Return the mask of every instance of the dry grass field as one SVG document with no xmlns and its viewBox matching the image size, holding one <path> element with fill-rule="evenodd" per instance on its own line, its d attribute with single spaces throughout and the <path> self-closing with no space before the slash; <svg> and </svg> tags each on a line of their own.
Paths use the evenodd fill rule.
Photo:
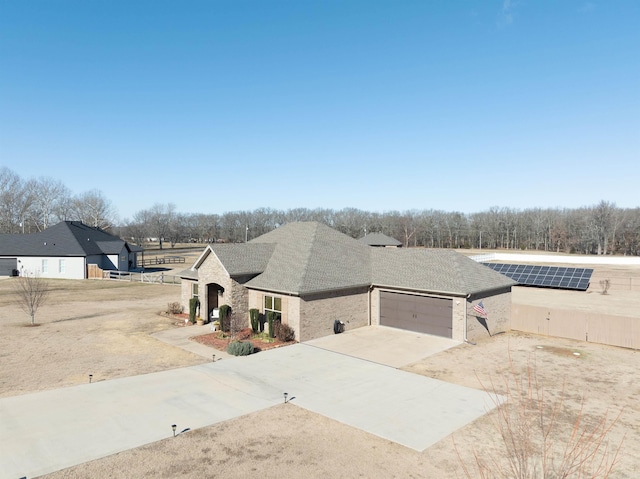
<svg viewBox="0 0 640 479">
<path fill-rule="evenodd" d="M 463 477 L 459 458 L 471 465 L 475 450 L 483 457 L 498 456 L 499 435 L 491 425 L 494 412 L 473 422 L 421 453 L 303 410 L 292 403 L 276 407 L 51 474 L 47 478 L 170 477 L 345 477 L 450 478 Z M 102 380 L 203 363 L 203 359 L 150 338 L 149 333 L 175 326 L 161 314 L 168 302 L 179 299 L 178 286 L 119 283 L 103 281 L 56 281 L 50 300 L 37 314 L 38 327 L 27 327 L 28 317 L 13 303 L 8 279 L 0 281 L 0 397 L 84 383 L 90 373 Z M 511 360 L 517 373 L 525 372 L 528 364 L 534 364 L 540 385 L 549 399 L 564 397 L 561 425 L 565 430 L 581 412 L 585 424 L 592 424 L 604 415 L 614 416 L 622 411 L 609 436 L 612 446 L 624 441 L 617 466 L 611 478 L 640 478 L 640 463 L 636 457 L 640 447 L 640 352 L 590 343 L 513 333 L 487 338 L 474 345 L 464 344 L 405 367 L 406 371 L 476 388 L 494 381 L 499 392 L 505 392 L 501 379 L 509 374 Z M 610 290 L 609 295 L 517 288 L 513 301 L 553 306 L 559 310 L 583 307 L 617 311 L 638 318 L 637 293 Z"/>
</svg>

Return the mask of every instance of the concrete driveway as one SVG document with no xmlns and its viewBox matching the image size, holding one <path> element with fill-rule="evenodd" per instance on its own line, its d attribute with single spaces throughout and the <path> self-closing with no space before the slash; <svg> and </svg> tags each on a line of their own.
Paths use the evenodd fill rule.
<svg viewBox="0 0 640 479">
<path fill-rule="evenodd" d="M 419 451 L 423 450 L 485 413 L 493 406 L 486 393 L 405 372 L 386 366 L 304 344 L 296 344 L 246 357 L 229 359 L 192 367 L 0 399 L 0 423 L 4 427 L 0 439 L 0 478 L 34 477 L 172 436 L 171 424 L 176 424 L 178 432 L 210 425 L 282 403 L 284 391 L 289 394 L 291 407 L 301 407 Z"/>
<path fill-rule="evenodd" d="M 344 333 L 327 336 L 309 341 L 305 343 L 321 348 L 397 368 L 411 364 L 437 353 L 462 344 L 451 339 L 393 328 L 382 326 L 368 326 L 346 331 Z"/>
</svg>

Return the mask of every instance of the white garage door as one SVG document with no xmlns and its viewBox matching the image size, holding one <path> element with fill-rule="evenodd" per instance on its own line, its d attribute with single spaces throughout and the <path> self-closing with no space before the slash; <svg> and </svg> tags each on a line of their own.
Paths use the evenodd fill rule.
<svg viewBox="0 0 640 479">
<path fill-rule="evenodd" d="M 437 298 L 383 291 L 380 294 L 380 323 L 381 325 L 452 338 L 452 299 Z"/>
</svg>

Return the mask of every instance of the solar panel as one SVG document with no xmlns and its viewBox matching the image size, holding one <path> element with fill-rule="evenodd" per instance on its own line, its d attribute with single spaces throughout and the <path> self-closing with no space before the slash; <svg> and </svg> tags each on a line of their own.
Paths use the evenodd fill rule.
<svg viewBox="0 0 640 479">
<path fill-rule="evenodd" d="M 519 285 L 578 290 L 587 291 L 593 270 L 594 269 L 584 268 L 526 265 L 495 263 L 483 263 L 484 265 L 497 271 L 518 282 Z"/>
</svg>

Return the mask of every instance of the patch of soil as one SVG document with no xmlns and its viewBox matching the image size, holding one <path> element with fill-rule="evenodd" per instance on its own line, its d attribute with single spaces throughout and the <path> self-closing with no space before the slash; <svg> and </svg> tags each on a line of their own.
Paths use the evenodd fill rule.
<svg viewBox="0 0 640 479">
<path fill-rule="evenodd" d="M 254 348 L 254 352 L 257 352 L 275 348 L 295 343 L 295 341 L 285 342 L 280 341 L 276 338 L 271 339 L 271 341 L 266 341 L 260 336 L 252 335 L 252 329 L 248 328 L 241 331 L 237 335 L 237 340 L 246 341 L 250 341 Z M 229 344 L 232 340 L 226 333 L 220 332 L 215 332 L 209 334 L 201 335 L 191 338 L 193 340 L 197 342 L 221 351 L 226 351 Z"/>
</svg>

